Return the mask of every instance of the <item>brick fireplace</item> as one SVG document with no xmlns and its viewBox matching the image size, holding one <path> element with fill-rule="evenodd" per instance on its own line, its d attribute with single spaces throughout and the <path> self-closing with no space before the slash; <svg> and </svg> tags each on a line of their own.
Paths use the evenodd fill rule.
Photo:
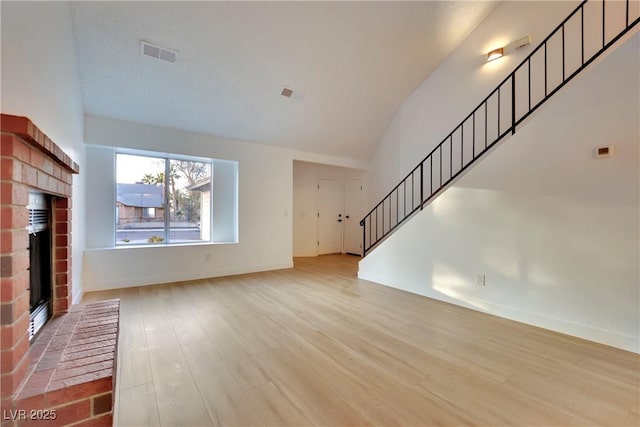
<svg viewBox="0 0 640 427">
<path fill-rule="evenodd" d="M 25 378 L 32 364 L 28 331 L 30 314 L 29 291 L 30 281 L 29 236 L 27 231 L 29 192 L 35 190 L 49 196 L 51 201 L 52 280 L 51 305 L 54 316 L 67 312 L 71 304 L 72 287 L 71 280 L 71 240 L 72 176 L 80 171 L 78 165 L 31 122 L 28 118 L 2 114 L 0 118 L 1 141 L 0 146 L 0 191 L 1 195 L 0 218 L 0 251 L 1 293 L 0 297 L 1 359 L 0 379 L 2 408 L 8 407 L 18 388 Z"/>
</svg>

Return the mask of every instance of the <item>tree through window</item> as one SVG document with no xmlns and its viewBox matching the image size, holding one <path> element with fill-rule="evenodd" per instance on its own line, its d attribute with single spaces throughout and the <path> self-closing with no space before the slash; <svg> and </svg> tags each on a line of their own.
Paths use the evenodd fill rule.
<svg viewBox="0 0 640 427">
<path fill-rule="evenodd" d="M 122 154 L 117 154 L 116 161 L 117 182 L 116 213 L 116 245 L 174 243 L 182 243 L 204 241 L 211 241 L 211 218 L 212 162 Z"/>
</svg>

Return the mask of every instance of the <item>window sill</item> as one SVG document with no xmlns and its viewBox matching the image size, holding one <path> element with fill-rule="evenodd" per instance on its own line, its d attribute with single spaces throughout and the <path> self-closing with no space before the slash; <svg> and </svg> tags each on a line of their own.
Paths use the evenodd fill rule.
<svg viewBox="0 0 640 427">
<path fill-rule="evenodd" d="M 138 245 L 134 244 L 130 245 L 116 245 L 108 247 L 91 248 L 87 248 L 84 250 L 88 252 L 91 251 L 118 250 L 129 249 L 138 249 L 161 248 L 195 247 L 198 246 L 204 247 L 209 246 L 230 245 L 240 243 L 237 241 L 229 241 L 225 242 L 197 242 L 181 243 L 159 244 L 144 244 Z"/>
</svg>

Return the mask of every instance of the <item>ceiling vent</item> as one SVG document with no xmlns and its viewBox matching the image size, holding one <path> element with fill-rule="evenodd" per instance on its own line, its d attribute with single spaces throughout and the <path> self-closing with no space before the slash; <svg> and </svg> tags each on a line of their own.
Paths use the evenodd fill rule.
<svg viewBox="0 0 640 427">
<path fill-rule="evenodd" d="M 285 87 L 284 87 L 281 92 L 281 95 L 288 98 L 292 96 L 293 92 L 293 90 L 289 88 Z"/>
<path fill-rule="evenodd" d="M 164 61 L 172 63 L 176 63 L 177 59 L 178 52 L 176 51 L 158 46 L 145 41 L 141 41 L 141 50 L 140 48 L 141 55 L 147 56 Z"/>
</svg>

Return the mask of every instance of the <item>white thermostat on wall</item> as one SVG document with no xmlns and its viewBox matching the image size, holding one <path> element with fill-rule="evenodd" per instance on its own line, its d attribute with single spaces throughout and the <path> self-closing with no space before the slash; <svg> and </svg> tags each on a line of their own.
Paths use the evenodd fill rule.
<svg viewBox="0 0 640 427">
<path fill-rule="evenodd" d="M 606 158 L 613 157 L 615 150 L 615 149 L 614 145 L 605 145 L 607 146 L 602 146 L 596 147 L 595 152 L 595 157 L 598 158 Z"/>
</svg>

